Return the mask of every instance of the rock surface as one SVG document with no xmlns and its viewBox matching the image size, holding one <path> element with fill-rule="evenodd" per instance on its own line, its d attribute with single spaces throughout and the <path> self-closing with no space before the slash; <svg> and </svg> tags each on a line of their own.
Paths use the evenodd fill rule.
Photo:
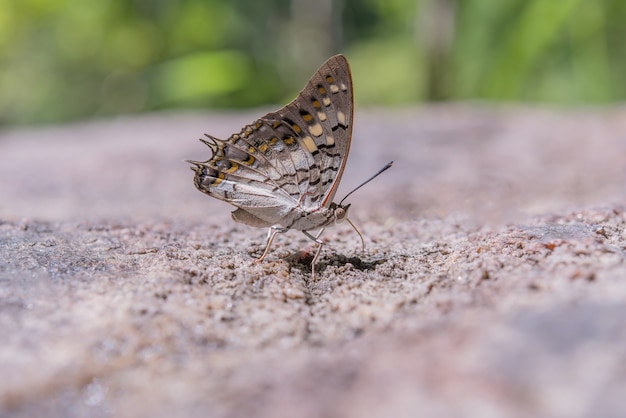
<svg viewBox="0 0 626 418">
<path fill-rule="evenodd" d="M 159 115 L 1 132 L 0 142 L 0 415 L 10 417 L 50 416 L 379 417 L 623 416 L 626 399 L 626 108 L 562 110 L 449 106 L 357 112 L 351 155 L 338 196 L 342 196 L 391 159 L 395 167 L 351 197 L 351 218 L 364 234 L 368 248 L 361 254 L 358 236 L 344 223 L 328 229 L 315 280 L 310 274 L 311 241 L 295 230 L 278 236 L 266 262 L 254 263 L 264 246 L 265 231 L 231 222 L 229 205 L 196 192 L 184 159 L 207 159 L 210 150 L 194 139 L 207 132 L 224 138 L 262 113 Z"/>
</svg>

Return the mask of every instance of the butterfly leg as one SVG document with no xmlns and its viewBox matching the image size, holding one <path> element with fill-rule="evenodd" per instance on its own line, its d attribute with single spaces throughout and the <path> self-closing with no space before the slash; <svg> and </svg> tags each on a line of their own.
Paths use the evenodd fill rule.
<svg viewBox="0 0 626 418">
<path fill-rule="evenodd" d="M 318 244 L 318 248 L 315 255 L 312 260 L 311 265 L 312 279 L 316 278 L 315 277 L 315 265 L 321 253 L 322 248 L 324 244 L 325 243 L 318 238 L 322 235 L 323 231 L 324 233 L 325 228 L 321 228 L 315 236 L 311 235 L 308 231 L 302 231 L 304 234 Z"/>
<path fill-rule="evenodd" d="M 273 226 L 269 228 L 267 238 L 266 246 L 264 251 L 262 254 L 256 261 L 259 262 L 263 261 L 263 260 L 268 253 L 272 243 L 275 237 L 278 233 L 282 233 L 288 231 L 286 230 L 288 229 L 277 226 Z"/>
<path fill-rule="evenodd" d="M 322 235 L 323 231 L 324 233 L 325 228 L 321 228 L 315 236 L 314 236 L 307 231 L 302 231 L 306 236 L 315 242 L 321 245 L 322 245 L 325 243 L 318 238 Z"/>
</svg>

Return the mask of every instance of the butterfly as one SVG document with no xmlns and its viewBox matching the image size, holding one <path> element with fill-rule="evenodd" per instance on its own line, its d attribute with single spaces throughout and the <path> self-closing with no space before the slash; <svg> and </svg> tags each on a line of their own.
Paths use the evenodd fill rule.
<svg viewBox="0 0 626 418">
<path fill-rule="evenodd" d="M 319 239 L 325 227 L 333 223 L 347 220 L 358 234 L 364 247 L 363 237 L 346 215 L 351 204 L 333 203 L 345 166 L 351 143 L 353 120 L 353 88 L 350 67 L 344 55 L 335 55 L 327 60 L 313 75 L 307 84 L 294 100 L 281 109 L 267 114 L 224 140 L 206 134 L 207 139 L 201 139 L 212 151 L 212 157 L 205 162 L 189 161 L 195 174 L 194 183 L 197 189 L 206 194 L 234 205 L 237 209 L 232 212 L 232 218 L 237 222 L 256 227 L 269 227 L 265 250 L 258 261 L 265 258 L 276 235 L 291 229 L 299 230 L 319 245 L 311 265 L 312 276 L 324 242 Z M 390 162 L 375 175 L 348 194 L 353 192 L 391 166 Z M 310 230 L 319 230 L 314 236 Z"/>
</svg>

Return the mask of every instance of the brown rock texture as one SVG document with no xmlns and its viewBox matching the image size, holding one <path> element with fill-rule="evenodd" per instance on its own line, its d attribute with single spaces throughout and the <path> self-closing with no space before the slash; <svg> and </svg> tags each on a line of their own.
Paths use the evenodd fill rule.
<svg viewBox="0 0 626 418">
<path fill-rule="evenodd" d="M 368 246 L 362 254 L 358 237 L 346 223 L 328 229 L 323 238 L 327 243 L 312 280 L 307 262 L 314 247 L 298 230 L 279 235 L 267 260 L 257 264 L 267 232 L 232 222 L 230 205 L 196 192 L 185 159 L 206 160 L 211 151 L 195 139 L 205 132 L 224 138 L 263 113 L 163 114 L 89 122 L 64 126 L 5 130 L 0 138 L 0 416 L 189 417 L 550 417 L 623 416 L 626 400 L 626 108 L 545 109 L 468 104 L 357 112 L 351 153 L 338 198 L 392 159 L 395 167 L 350 197 L 350 216 L 364 234 Z"/>
</svg>

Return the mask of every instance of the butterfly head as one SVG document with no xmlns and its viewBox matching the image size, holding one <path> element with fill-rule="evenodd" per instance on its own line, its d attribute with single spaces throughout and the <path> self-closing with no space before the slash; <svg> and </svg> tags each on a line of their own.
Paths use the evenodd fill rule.
<svg viewBox="0 0 626 418">
<path fill-rule="evenodd" d="M 347 215 L 350 204 L 344 205 L 339 204 L 341 205 L 337 205 L 334 209 L 334 214 L 335 222 L 339 223 L 347 219 Z"/>
<path fill-rule="evenodd" d="M 344 221 L 344 220 L 348 222 L 352 228 L 356 231 L 361 240 L 363 251 L 365 248 L 365 243 L 362 235 L 358 229 L 347 216 L 349 207 L 350 208 L 351 204 L 342 205 L 341 203 L 337 205 L 337 204 L 333 202 L 330 207 L 334 216 L 335 223 L 339 223 Z"/>
</svg>

